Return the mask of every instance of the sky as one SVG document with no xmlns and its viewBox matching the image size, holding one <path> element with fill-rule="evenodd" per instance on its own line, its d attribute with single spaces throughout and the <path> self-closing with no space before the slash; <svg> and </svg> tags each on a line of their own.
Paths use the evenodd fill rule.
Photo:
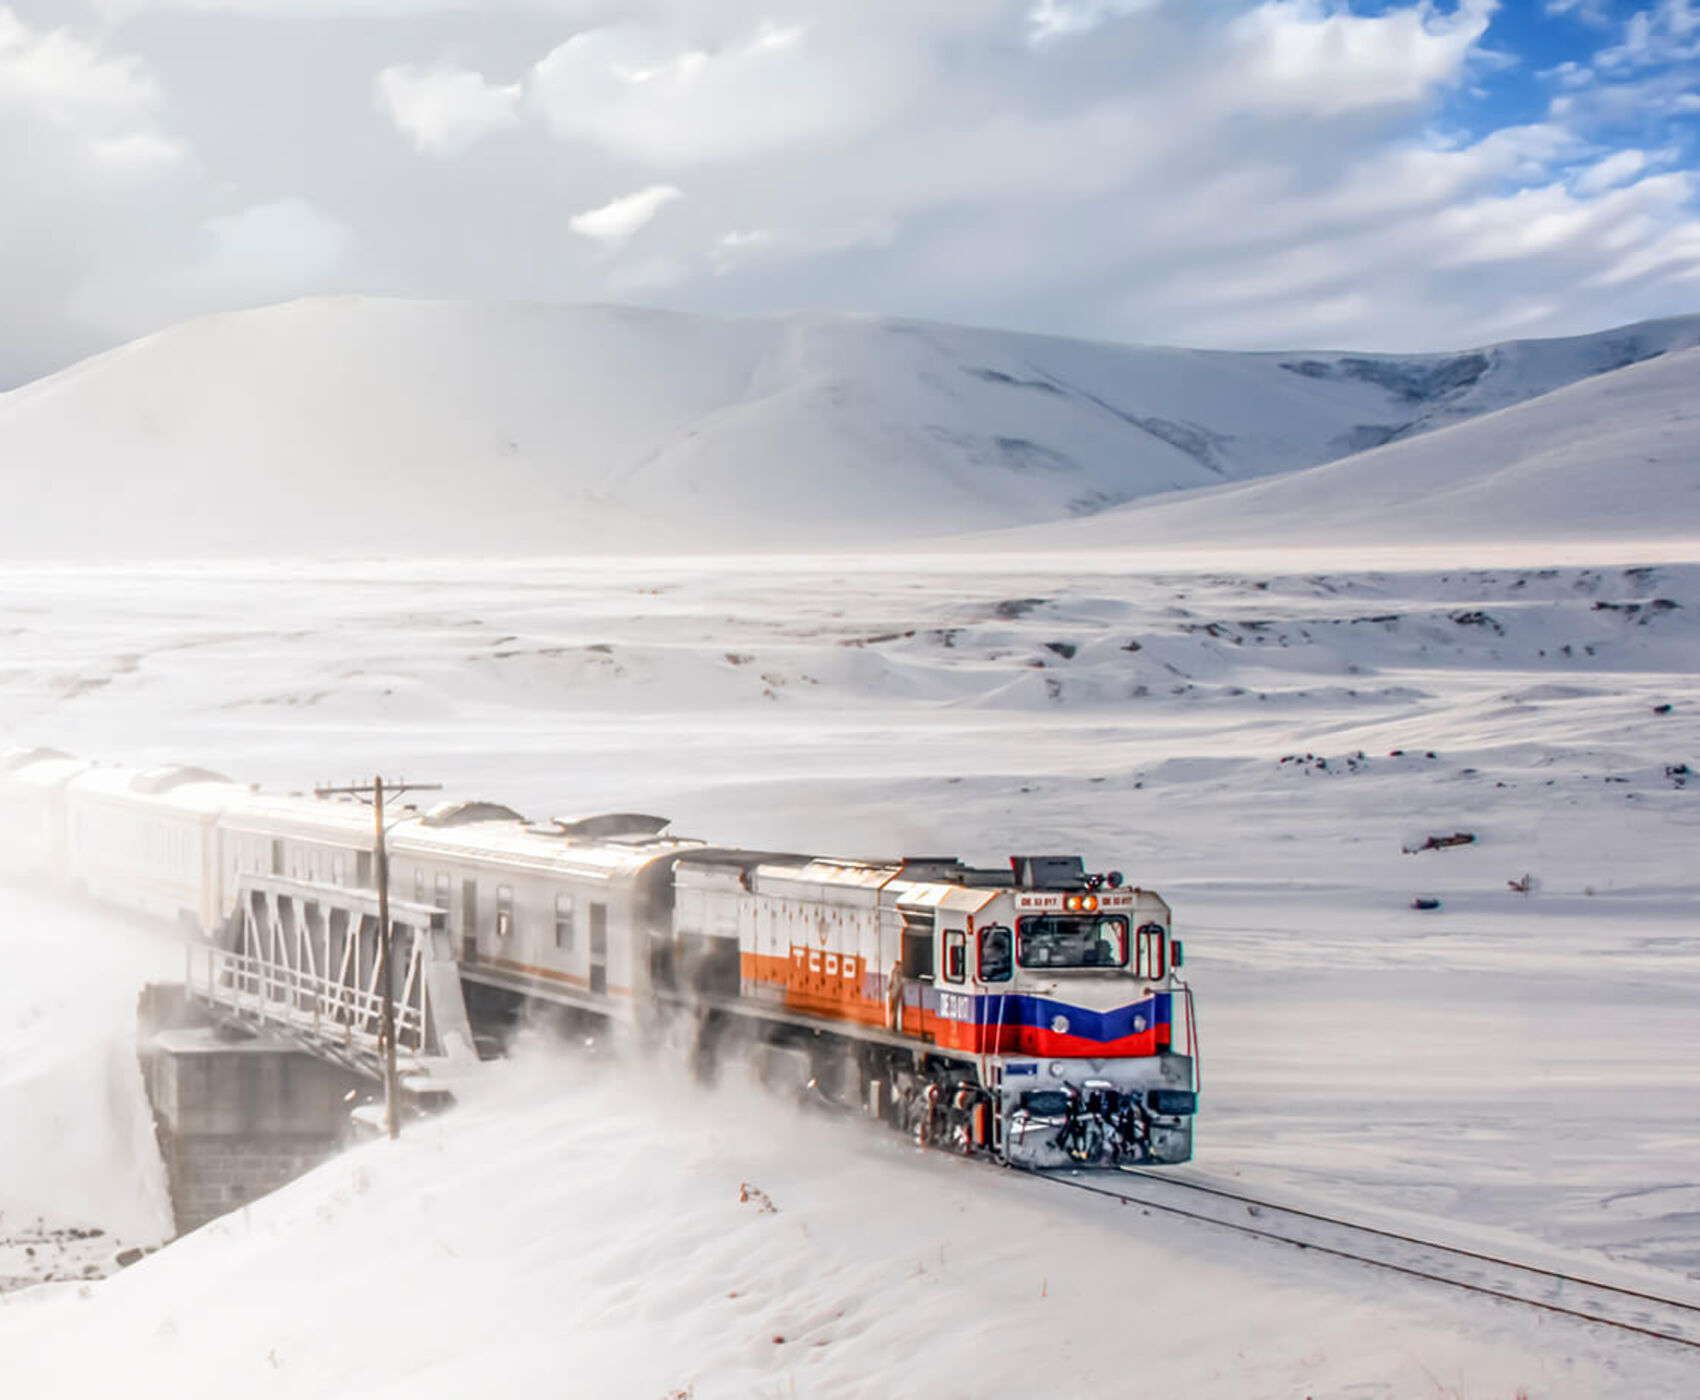
<svg viewBox="0 0 1700 1400">
<path fill-rule="evenodd" d="M 1451 349 L 1515 337 L 1573 333 L 1700 308 L 1700 0 L 403 0 L 0 0 L 0 385 L 16 384 L 187 317 L 314 294 L 638 303 L 728 315 L 815 309 L 918 317 L 1103 339 L 1227 348 Z"/>
</svg>

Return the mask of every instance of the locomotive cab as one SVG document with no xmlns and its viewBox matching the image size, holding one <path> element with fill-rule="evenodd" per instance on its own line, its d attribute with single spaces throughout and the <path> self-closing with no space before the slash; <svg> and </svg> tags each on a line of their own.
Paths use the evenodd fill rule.
<svg viewBox="0 0 1700 1400">
<path fill-rule="evenodd" d="M 1012 1005 L 995 1009 L 1002 1025 L 990 1048 L 999 1058 L 986 1076 L 998 1093 L 1008 1160 L 1030 1167 L 1184 1161 L 1191 1156 L 1191 1119 L 1196 1107 L 1190 1005 L 1185 985 L 1177 976 L 1169 906 L 1152 891 L 1123 887 L 1120 875 L 1088 876 L 1077 858 L 1016 859 L 1016 887 L 986 912 L 999 917 L 978 929 L 978 970 L 989 991 L 1005 993 Z"/>
</svg>

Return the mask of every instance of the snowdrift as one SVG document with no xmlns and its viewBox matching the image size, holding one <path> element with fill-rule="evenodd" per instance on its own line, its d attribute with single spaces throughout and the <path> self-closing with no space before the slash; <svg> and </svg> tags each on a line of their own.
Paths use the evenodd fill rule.
<svg viewBox="0 0 1700 1400">
<path fill-rule="evenodd" d="M 811 549 L 878 544 L 1066 519 L 1149 496 L 1294 471 L 1519 402 L 1589 375 L 1700 343 L 1700 316 L 1597 335 L 1434 356 L 1236 354 L 1117 346 L 890 320 L 808 315 L 736 322 L 625 308 L 425 303 L 350 298 L 313 300 L 190 322 L 0 396 L 1 548 L 11 557 L 504 555 L 619 550 Z"/>
</svg>

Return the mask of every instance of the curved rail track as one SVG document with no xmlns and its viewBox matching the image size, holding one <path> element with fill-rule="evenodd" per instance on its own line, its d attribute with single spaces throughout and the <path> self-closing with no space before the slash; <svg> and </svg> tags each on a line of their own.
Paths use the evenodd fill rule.
<svg viewBox="0 0 1700 1400">
<path fill-rule="evenodd" d="M 1283 1205 L 1204 1184 L 1126 1167 L 1118 1174 L 1092 1179 L 1056 1173 L 1036 1173 L 1041 1180 L 1265 1239 L 1658 1340 L 1700 1352 L 1700 1304 L 1676 1299 Z"/>
</svg>

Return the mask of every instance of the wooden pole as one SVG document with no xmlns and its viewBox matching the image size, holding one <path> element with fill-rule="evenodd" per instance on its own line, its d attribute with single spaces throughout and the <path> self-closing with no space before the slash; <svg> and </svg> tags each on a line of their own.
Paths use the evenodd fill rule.
<svg viewBox="0 0 1700 1400">
<path fill-rule="evenodd" d="M 399 1088 L 397 1076 L 396 1033 L 393 987 L 393 930 L 389 912 L 389 884 L 387 844 L 384 822 L 384 784 L 381 776 L 375 776 L 373 782 L 373 801 L 376 830 L 375 866 L 378 900 L 382 965 L 381 988 L 381 1035 L 384 1057 L 385 1124 L 388 1137 L 393 1140 L 399 1136 Z"/>
<path fill-rule="evenodd" d="M 376 840 L 374 871 L 377 890 L 379 931 L 375 956 L 381 960 L 380 991 L 380 1046 L 383 1056 L 386 1132 L 392 1140 L 399 1136 L 400 1103 L 396 1043 L 396 1019 L 393 978 L 393 928 L 389 910 L 389 870 L 384 809 L 386 786 L 381 776 L 374 776 L 369 789 L 374 812 Z M 364 798 L 369 790 L 363 784 L 350 787 L 315 787 L 316 796 L 349 795 Z M 415 790 L 438 790 L 439 785 L 396 782 L 386 789 L 393 797 Z"/>
</svg>

